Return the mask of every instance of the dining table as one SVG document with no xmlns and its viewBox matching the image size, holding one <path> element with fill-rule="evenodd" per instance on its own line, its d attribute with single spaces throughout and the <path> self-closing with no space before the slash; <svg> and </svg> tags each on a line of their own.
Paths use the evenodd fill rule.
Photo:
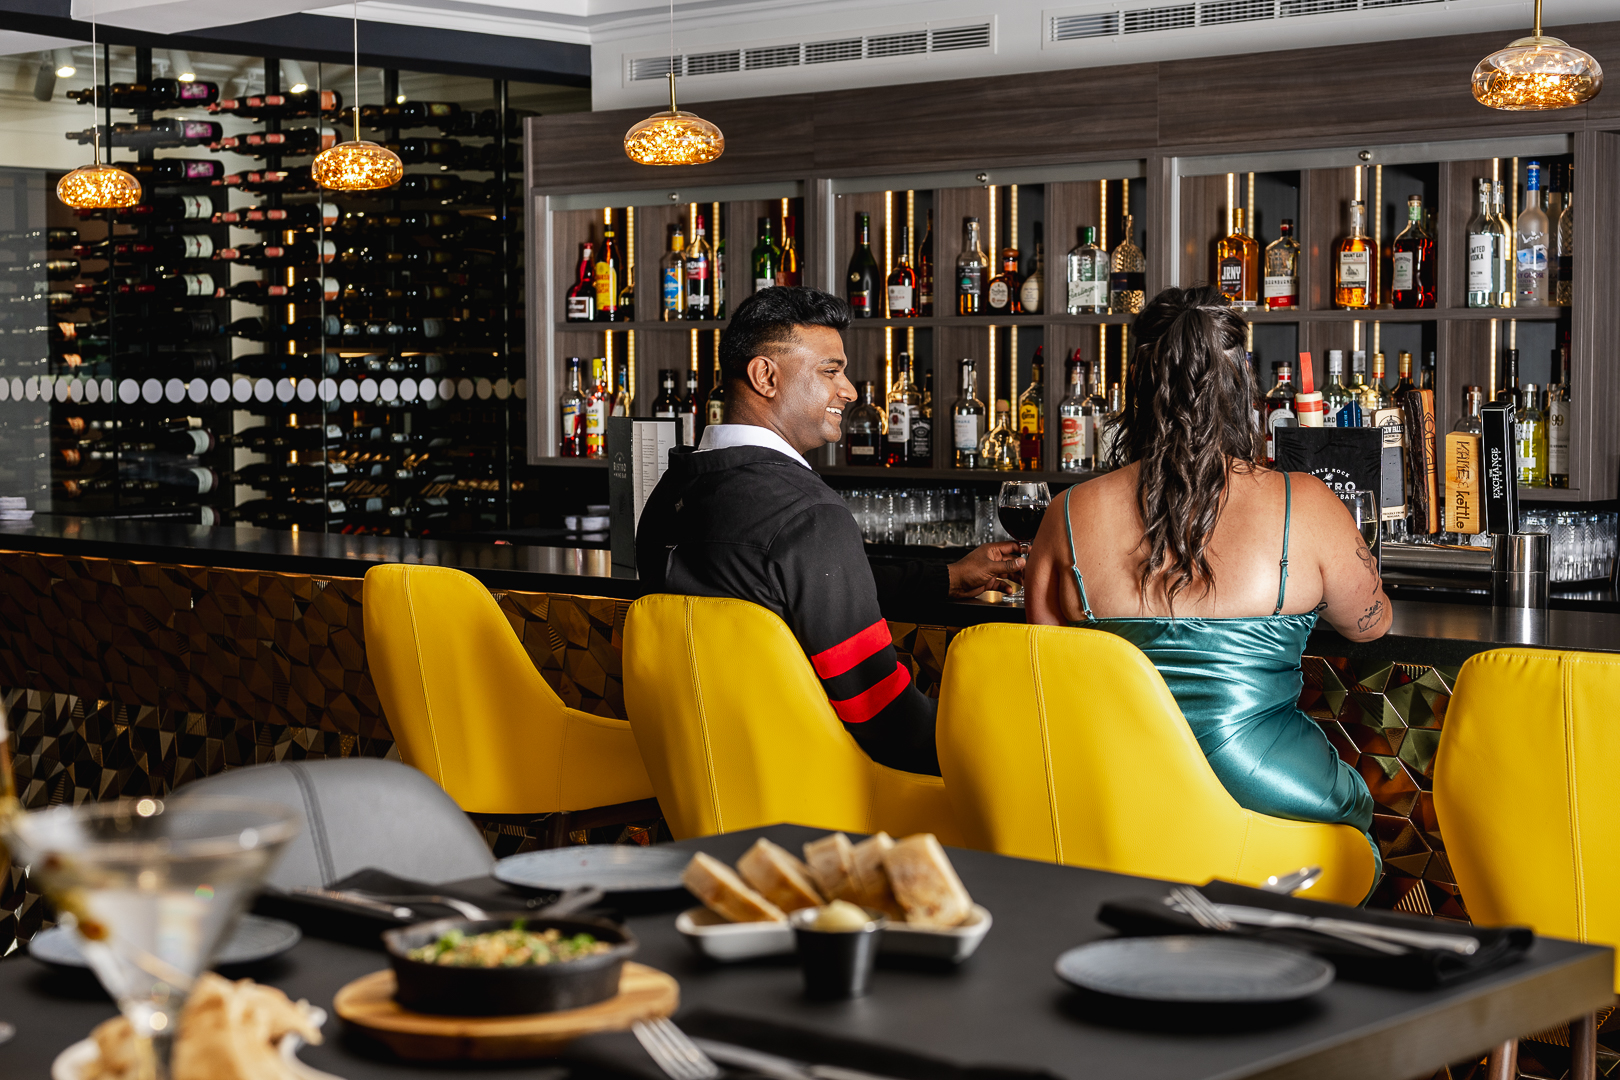
<svg viewBox="0 0 1620 1080">
<path fill-rule="evenodd" d="M 640 943 L 636 959 L 678 979 L 681 1001 L 674 1019 L 719 1017 L 734 1030 L 762 1032 L 755 1048 L 771 1050 L 771 1033 L 793 1032 L 795 1047 L 836 1046 L 840 1065 L 864 1065 L 879 1076 L 924 1076 L 928 1061 L 961 1075 L 1019 1074 L 1073 1080 L 1123 1076 L 1139 1080 L 1231 1080 L 1259 1078 L 1415 1080 L 1514 1038 L 1550 1029 L 1614 1002 L 1613 951 L 1608 947 L 1537 936 L 1521 960 L 1438 989 L 1405 989 L 1339 979 L 1304 1001 L 1237 1008 L 1162 1008 L 1079 992 L 1056 977 L 1053 964 L 1066 950 L 1117 934 L 1096 917 L 1104 902 L 1166 896 L 1173 883 L 953 848 L 948 853 L 972 899 L 992 912 L 993 926 L 974 955 L 956 967 L 880 961 L 867 996 L 836 1002 L 807 1000 L 794 956 L 721 964 L 702 958 L 675 929 L 676 914 L 696 902 L 677 889 L 657 898 L 608 896 Z M 48 1077 L 55 1056 L 116 1011 L 87 975 L 68 978 L 19 952 L 0 962 L 0 1020 L 16 1025 L 16 1037 L 0 1046 L 0 1078 L 23 1080 Z M 254 977 L 332 1013 L 334 993 L 350 981 L 388 965 L 378 939 L 334 940 L 307 934 L 292 950 L 255 968 Z M 472 1071 L 469 1065 L 399 1061 L 348 1033 L 334 1016 L 326 1022 L 324 1043 L 300 1051 L 303 1062 L 346 1080 L 399 1080 Z M 677 842 L 673 847 L 734 862 L 761 836 L 795 852 L 826 830 L 783 824 Z M 587 1067 L 567 1059 L 477 1065 L 476 1074 L 487 1079 L 583 1076 Z"/>
</svg>

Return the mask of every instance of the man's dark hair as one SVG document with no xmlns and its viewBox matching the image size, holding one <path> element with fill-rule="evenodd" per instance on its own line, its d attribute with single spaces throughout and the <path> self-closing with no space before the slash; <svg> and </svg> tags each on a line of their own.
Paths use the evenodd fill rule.
<svg viewBox="0 0 1620 1080">
<path fill-rule="evenodd" d="M 752 358 L 765 352 L 768 347 L 792 339 L 795 328 L 802 326 L 828 327 L 843 333 L 850 324 L 849 308 L 844 300 L 814 288 L 773 286 L 755 293 L 739 305 L 730 317 L 720 341 L 721 378 L 726 383 L 747 380 L 747 367 Z"/>
</svg>

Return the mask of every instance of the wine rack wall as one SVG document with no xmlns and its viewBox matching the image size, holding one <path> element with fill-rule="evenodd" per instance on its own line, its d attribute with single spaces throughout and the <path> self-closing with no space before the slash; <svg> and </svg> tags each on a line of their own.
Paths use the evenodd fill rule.
<svg viewBox="0 0 1620 1080">
<path fill-rule="evenodd" d="M 382 104 L 362 105 L 359 135 L 392 147 L 406 163 L 406 179 L 391 189 L 359 194 L 320 190 L 309 176 L 314 153 L 356 133 L 348 80 L 315 80 L 301 93 L 283 85 L 279 60 L 264 60 L 263 93 L 221 100 L 213 85 L 152 80 L 150 49 L 135 51 L 135 88 L 109 79 L 98 100 L 81 93 L 85 127 L 99 121 L 116 163 L 135 172 L 146 190 L 141 205 L 121 211 L 70 211 L 53 197 L 25 265 L 37 267 L 26 293 L 44 300 L 34 345 L 48 345 L 48 361 L 0 383 L 0 396 L 47 406 L 32 428 L 49 470 L 12 490 L 43 511 L 413 536 L 494 531 L 509 527 L 533 488 L 511 465 L 524 460 L 521 280 L 520 113 L 510 107 L 508 83 L 493 83 L 493 109 L 405 100 L 395 71 L 367 73 L 367 91 L 382 81 Z"/>
</svg>

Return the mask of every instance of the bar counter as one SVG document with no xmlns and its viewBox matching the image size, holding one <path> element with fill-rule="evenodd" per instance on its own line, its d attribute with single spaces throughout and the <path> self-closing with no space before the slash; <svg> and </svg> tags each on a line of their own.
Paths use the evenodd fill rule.
<svg viewBox="0 0 1620 1080">
<path fill-rule="evenodd" d="M 463 568 L 490 588 L 540 672 L 568 705 L 623 719 L 620 649 L 625 610 L 642 591 L 633 574 L 613 570 L 607 550 L 303 533 L 44 515 L 0 527 L 0 685 L 15 730 L 18 780 L 26 805 L 164 793 L 189 779 L 245 764 L 282 759 L 397 755 L 366 667 L 362 615 L 362 575 L 373 564 L 395 562 Z M 1394 626 L 1385 638 L 1357 645 L 1320 626 L 1309 642 L 1301 703 L 1367 781 L 1377 804 L 1376 830 L 1388 870 L 1373 903 L 1418 912 L 1466 915 L 1446 862 L 1429 792 L 1433 761 L 1458 667 L 1474 653 L 1508 645 L 1620 652 L 1620 613 L 1559 607 L 1536 620 L 1512 620 L 1484 605 L 1407 600 L 1396 586 Z M 986 621 L 1022 621 L 1022 609 L 987 602 L 916 602 L 886 613 L 896 645 L 924 692 L 937 693 L 949 640 L 963 627 Z M 484 822 L 485 835 L 500 855 L 544 844 L 556 825 Z M 0 889 L 0 951 L 12 934 L 31 935 L 41 916 L 33 898 Z"/>
</svg>

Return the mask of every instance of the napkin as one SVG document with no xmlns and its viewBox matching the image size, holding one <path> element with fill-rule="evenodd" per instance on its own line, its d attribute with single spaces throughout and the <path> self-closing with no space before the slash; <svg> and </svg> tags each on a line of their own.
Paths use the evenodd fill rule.
<svg viewBox="0 0 1620 1080">
<path fill-rule="evenodd" d="M 1199 889 L 1210 901 L 1434 933 L 1452 933 L 1477 939 L 1481 947 L 1468 956 L 1444 950 L 1416 949 L 1397 956 L 1306 930 L 1239 927 L 1229 933 L 1306 950 L 1333 962 L 1339 976 L 1354 981 L 1411 989 L 1426 989 L 1447 986 L 1508 965 L 1524 957 L 1534 934 L 1525 927 L 1484 928 L 1386 911 L 1363 909 L 1273 893 L 1224 881 L 1213 881 Z M 1204 929 L 1192 918 L 1166 906 L 1160 896 L 1127 898 L 1102 904 L 1097 919 L 1129 936 L 1218 933 Z"/>
<path fill-rule="evenodd" d="M 682 1015 L 677 1023 L 690 1036 L 734 1044 L 812 1065 L 829 1065 L 868 1073 L 876 1080 L 1049 1080 L 1052 1074 L 1039 1070 L 989 1065 L 961 1066 L 901 1049 L 755 1019 L 698 1008 Z M 669 1080 L 629 1031 L 592 1034 L 573 1041 L 564 1057 L 574 1078 L 613 1078 L 617 1080 Z M 759 1075 L 722 1066 L 726 1074 L 734 1077 Z"/>
<path fill-rule="evenodd" d="M 407 904 L 419 915 L 417 919 L 396 919 L 386 915 L 369 913 L 326 898 L 287 893 L 266 887 L 256 899 L 253 910 L 260 914 L 290 920 L 311 935 L 353 943 L 374 943 L 379 949 L 381 932 L 416 921 L 456 916 L 456 910 L 441 905 L 414 901 Z M 333 891 L 358 890 L 376 894 L 401 895 L 440 895 L 467 901 L 496 915 L 534 910 L 556 900 L 557 893 L 520 891 L 486 876 L 436 884 L 402 878 L 376 868 L 364 868 L 330 884 Z"/>
</svg>

